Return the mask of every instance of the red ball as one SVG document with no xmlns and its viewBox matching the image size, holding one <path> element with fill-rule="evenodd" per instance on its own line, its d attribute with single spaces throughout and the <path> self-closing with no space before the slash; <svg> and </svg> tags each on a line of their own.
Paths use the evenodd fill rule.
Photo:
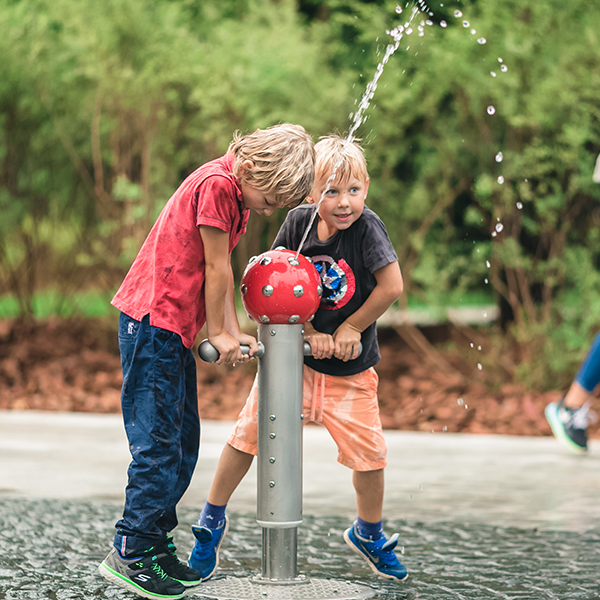
<svg viewBox="0 0 600 600">
<path fill-rule="evenodd" d="M 260 323 L 283 324 L 304 323 L 311 319 L 318 309 L 322 290 L 319 274 L 311 261 L 302 255 L 296 256 L 296 252 L 284 249 L 269 250 L 251 259 L 243 274 L 241 282 L 241 294 L 242 302 L 250 318 Z"/>
</svg>

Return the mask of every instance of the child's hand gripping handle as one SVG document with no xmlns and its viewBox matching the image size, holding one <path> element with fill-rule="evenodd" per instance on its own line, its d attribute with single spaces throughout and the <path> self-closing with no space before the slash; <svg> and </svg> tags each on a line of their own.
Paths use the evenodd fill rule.
<svg viewBox="0 0 600 600">
<path fill-rule="evenodd" d="M 198 350 L 198 354 L 202 361 L 209 363 L 213 363 L 217 361 L 219 357 L 219 354 L 215 347 L 206 339 L 200 343 Z M 311 356 L 311 348 L 309 342 L 303 342 L 303 352 L 304 356 Z M 253 356 L 260 359 L 264 354 L 265 349 L 262 342 L 258 342 L 259 351 Z M 249 352 L 249 346 L 245 345 L 241 345 L 240 347 L 242 354 L 247 355 Z M 358 353 L 359 357 L 362 352 L 362 344 L 359 343 Z"/>
</svg>

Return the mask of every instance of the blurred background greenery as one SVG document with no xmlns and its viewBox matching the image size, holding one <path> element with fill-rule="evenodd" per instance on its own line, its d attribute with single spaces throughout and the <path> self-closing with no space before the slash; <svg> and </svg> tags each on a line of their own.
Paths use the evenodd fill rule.
<svg viewBox="0 0 600 600">
<path fill-rule="evenodd" d="M 0 317 L 31 318 L 80 312 L 91 316 L 102 315 L 162 207 L 182 180 L 199 165 L 224 153 L 235 129 L 247 132 L 281 122 L 300 122 L 314 137 L 350 129 L 350 119 L 391 38 L 385 32 L 405 22 L 413 5 L 381 0 L 0 0 Z M 600 326 L 600 186 L 591 180 L 600 145 L 600 5 L 579 0 L 453 0 L 429 5 L 431 14 L 421 12 L 386 67 L 358 135 L 365 147 L 371 179 L 368 203 L 383 218 L 400 258 L 407 290 L 402 301 L 440 307 L 476 301 L 499 306 L 502 318 L 491 331 L 498 356 L 511 348 L 515 378 L 544 389 L 563 384 Z M 238 277 L 251 256 L 267 249 L 285 215 L 281 210 L 268 219 L 253 216 L 232 261 Z"/>
</svg>

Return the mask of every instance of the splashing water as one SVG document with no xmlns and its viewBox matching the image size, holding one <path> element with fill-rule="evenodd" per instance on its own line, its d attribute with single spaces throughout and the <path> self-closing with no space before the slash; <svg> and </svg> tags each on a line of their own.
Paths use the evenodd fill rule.
<svg viewBox="0 0 600 600">
<path fill-rule="evenodd" d="M 355 138 L 355 133 L 358 128 L 364 121 L 364 114 L 369 106 L 377 88 L 379 80 L 388 61 L 398 48 L 403 37 L 413 32 L 410 26 L 415 16 L 422 10 L 430 12 L 423 0 L 418 0 L 419 7 L 413 7 L 410 17 L 404 25 L 399 25 L 393 29 L 385 32 L 393 38 L 394 43 L 387 46 L 385 54 L 381 61 L 377 66 L 374 77 L 367 86 L 363 94 L 357 109 L 353 116 L 353 120 L 348 134 L 344 142 L 345 145 L 351 144 Z M 338 170 L 342 163 L 343 155 L 334 166 L 331 174 L 327 180 L 323 191 L 301 240 L 297 251 L 295 257 L 297 259 L 308 236 L 318 212 L 319 207 L 322 202 L 329 187 L 330 183 L 334 181 Z M 395 11 L 399 14 L 403 11 L 398 5 Z"/>
<path fill-rule="evenodd" d="M 490 115 L 494 115 L 496 111 L 495 107 L 491 105 L 487 107 L 487 114 Z"/>
</svg>

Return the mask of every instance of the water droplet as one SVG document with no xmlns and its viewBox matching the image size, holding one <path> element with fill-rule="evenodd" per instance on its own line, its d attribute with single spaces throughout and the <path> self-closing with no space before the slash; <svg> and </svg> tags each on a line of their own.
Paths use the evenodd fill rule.
<svg viewBox="0 0 600 600">
<path fill-rule="evenodd" d="M 498 75 L 493 71 L 490 72 L 490 73 L 492 77 L 496 77 Z"/>
<path fill-rule="evenodd" d="M 487 268 L 491 268 L 491 264 L 490 262 L 486 260 L 486 264 L 485 262 Z"/>
<path fill-rule="evenodd" d="M 475 29 L 471 29 L 470 32 L 473 36 L 474 35 L 477 33 Z"/>
<path fill-rule="evenodd" d="M 465 20 L 462 23 L 463 27 L 465 27 L 466 28 L 470 26 L 470 25 L 469 21 Z"/>
<path fill-rule="evenodd" d="M 482 347 L 480 345 L 476 348 L 480 351 L 482 350 Z"/>
<path fill-rule="evenodd" d="M 454 16 L 455 18 L 459 18 L 463 16 L 463 13 L 459 10 L 455 10 L 454 12 Z"/>
<path fill-rule="evenodd" d="M 496 111 L 495 107 L 491 105 L 487 107 L 487 114 L 490 115 L 494 115 Z"/>
<path fill-rule="evenodd" d="M 413 31 L 414 30 L 410 27 L 405 30 L 406 35 L 410 35 Z"/>
<path fill-rule="evenodd" d="M 523 208 L 523 205 L 520 201 L 516 203 L 516 207 L 520 210 Z"/>
<path fill-rule="evenodd" d="M 458 398 L 457 400 L 457 404 L 459 405 L 463 405 L 464 402 L 462 398 Z"/>
<path fill-rule="evenodd" d="M 528 182 L 528 179 L 526 178 L 525 177 L 524 182 Z"/>
<path fill-rule="evenodd" d="M 429 20 L 427 20 L 425 21 L 426 25 L 431 26 L 433 26 L 433 21 Z"/>
<path fill-rule="evenodd" d="M 465 409 L 468 409 L 468 405 L 465 404 Z"/>
<path fill-rule="evenodd" d="M 484 311 L 482 314 L 484 318 L 487 318 L 487 312 Z"/>
<path fill-rule="evenodd" d="M 482 366 L 481 363 L 477 363 L 477 366 L 478 370 L 482 370 Z"/>
<path fill-rule="evenodd" d="M 503 161 L 503 154 L 502 152 L 498 152 L 495 156 L 495 161 L 499 163 Z"/>
<path fill-rule="evenodd" d="M 485 39 L 487 38 L 481 37 L 477 39 L 477 42 L 481 45 L 482 45 L 486 44 L 487 40 Z"/>
<path fill-rule="evenodd" d="M 497 58 L 499 59 L 497 59 L 499 63 L 502 63 L 503 61 L 504 60 L 500 57 Z"/>
<path fill-rule="evenodd" d="M 447 26 L 447 22 L 443 20 L 441 22 L 440 20 L 440 25 L 442 28 L 446 28 Z"/>
<path fill-rule="evenodd" d="M 498 184 L 503 184 L 505 180 L 503 176 L 501 174 L 497 179 Z"/>
<path fill-rule="evenodd" d="M 484 280 L 485 285 L 486 284 L 490 283 L 489 282 L 489 281 L 486 277 Z"/>
<path fill-rule="evenodd" d="M 500 66 L 502 72 L 507 72 L 508 68 L 507 66 L 503 64 L 502 66 L 501 64 L 501 68 Z"/>
<path fill-rule="evenodd" d="M 472 348 L 474 348 L 474 345 L 471 341 L 470 346 Z"/>
<path fill-rule="evenodd" d="M 442 431 L 445 432 L 447 431 L 447 426 L 443 426 Z M 404 548 L 402 548 L 402 554 L 404 554 Z"/>
<path fill-rule="evenodd" d="M 491 237 L 495 237 L 497 236 L 497 232 L 496 231 L 492 231 L 491 236 Z"/>
<path fill-rule="evenodd" d="M 397 5 L 395 10 L 397 14 L 401 14 L 403 11 L 402 7 L 399 5 Z"/>
</svg>

